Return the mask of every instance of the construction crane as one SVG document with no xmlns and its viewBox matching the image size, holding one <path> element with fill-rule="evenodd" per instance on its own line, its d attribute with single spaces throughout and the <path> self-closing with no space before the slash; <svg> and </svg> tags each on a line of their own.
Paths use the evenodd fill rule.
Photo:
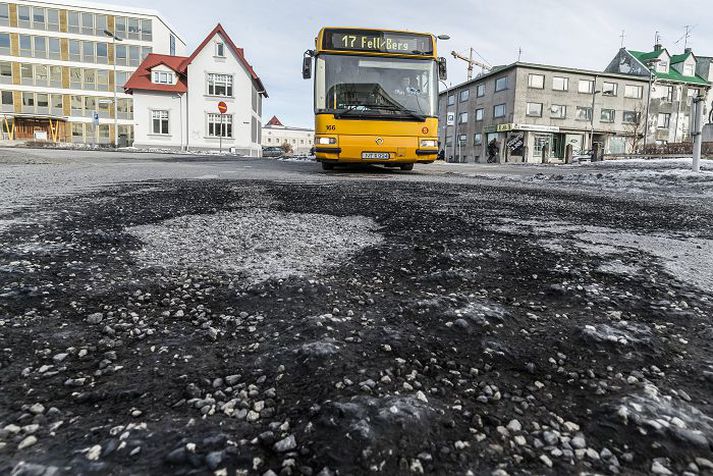
<svg viewBox="0 0 713 476">
<path fill-rule="evenodd" d="M 457 53 L 456 51 L 452 51 L 451 54 L 454 58 L 459 59 L 464 61 L 468 64 L 467 75 L 467 79 L 470 80 L 472 79 L 473 75 L 474 66 L 478 66 L 482 68 L 483 73 L 487 71 L 491 71 L 493 69 L 488 65 L 478 61 L 473 58 L 475 51 L 473 48 L 470 48 L 468 57 L 462 54 Z"/>
</svg>

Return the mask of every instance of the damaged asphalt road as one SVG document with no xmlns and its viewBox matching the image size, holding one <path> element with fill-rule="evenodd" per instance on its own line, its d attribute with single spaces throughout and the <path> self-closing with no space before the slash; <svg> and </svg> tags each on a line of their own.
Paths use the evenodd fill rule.
<svg viewBox="0 0 713 476">
<path fill-rule="evenodd" d="M 713 210 L 682 202 L 488 184 L 410 183 L 366 177 L 316 184 L 221 180 L 160 180 L 114 186 L 12 210 L 0 223 L 0 474 L 283 474 L 287 475 L 382 474 L 554 474 L 588 472 L 606 474 L 709 474 L 713 469 L 713 343 L 711 272 Z"/>
</svg>

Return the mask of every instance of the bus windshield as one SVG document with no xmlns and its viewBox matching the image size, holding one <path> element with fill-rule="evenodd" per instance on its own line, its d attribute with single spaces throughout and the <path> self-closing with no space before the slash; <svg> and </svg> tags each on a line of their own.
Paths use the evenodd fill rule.
<svg viewBox="0 0 713 476">
<path fill-rule="evenodd" d="M 316 62 L 315 105 L 316 113 L 328 113 L 345 118 L 384 118 L 410 120 L 422 120 L 426 117 L 435 117 L 437 113 L 437 68 L 434 60 L 430 60 L 322 54 L 318 56 Z"/>
</svg>

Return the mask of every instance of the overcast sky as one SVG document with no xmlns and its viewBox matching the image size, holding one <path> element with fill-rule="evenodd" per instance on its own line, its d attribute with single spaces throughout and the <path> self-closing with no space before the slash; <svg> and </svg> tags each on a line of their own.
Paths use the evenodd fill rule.
<svg viewBox="0 0 713 476">
<path fill-rule="evenodd" d="M 271 97 L 264 102 L 264 121 L 276 114 L 287 125 L 312 127 L 312 85 L 301 78 L 302 52 L 314 47 L 314 37 L 322 26 L 358 26 L 419 31 L 451 35 L 451 40 L 439 43 L 439 54 L 448 57 L 449 82 L 455 84 L 465 79 L 466 64 L 450 57 L 450 50 L 465 52 L 472 46 L 491 64 L 506 64 L 517 60 L 519 47 L 524 61 L 600 70 L 607 66 L 620 47 L 622 30 L 626 31 L 625 46 L 635 50 L 652 50 L 656 30 L 660 31 L 662 42 L 672 54 L 682 52 L 684 41 L 675 44 L 684 34 L 687 23 L 694 27 L 690 45 L 698 55 L 713 56 L 713 9 L 709 0 L 457 0 L 391 0 L 387 1 L 343 0 L 212 0 L 207 3 L 194 0 L 153 0 L 150 6 L 162 13 L 186 40 L 190 52 L 217 23 L 221 22 L 238 46 L 245 49 L 247 58 L 262 79 Z M 125 4 L 144 7 L 148 6 L 145 0 L 120 0 Z"/>
</svg>

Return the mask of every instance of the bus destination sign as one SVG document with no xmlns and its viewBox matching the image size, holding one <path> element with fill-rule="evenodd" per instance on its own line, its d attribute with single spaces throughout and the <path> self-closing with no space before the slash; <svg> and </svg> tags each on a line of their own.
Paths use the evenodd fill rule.
<svg viewBox="0 0 713 476">
<path fill-rule="evenodd" d="M 425 56 L 433 54 L 433 41 L 431 35 L 383 31 L 326 29 L 324 33 L 322 47 L 327 50 L 348 51 L 369 52 Z"/>
</svg>

